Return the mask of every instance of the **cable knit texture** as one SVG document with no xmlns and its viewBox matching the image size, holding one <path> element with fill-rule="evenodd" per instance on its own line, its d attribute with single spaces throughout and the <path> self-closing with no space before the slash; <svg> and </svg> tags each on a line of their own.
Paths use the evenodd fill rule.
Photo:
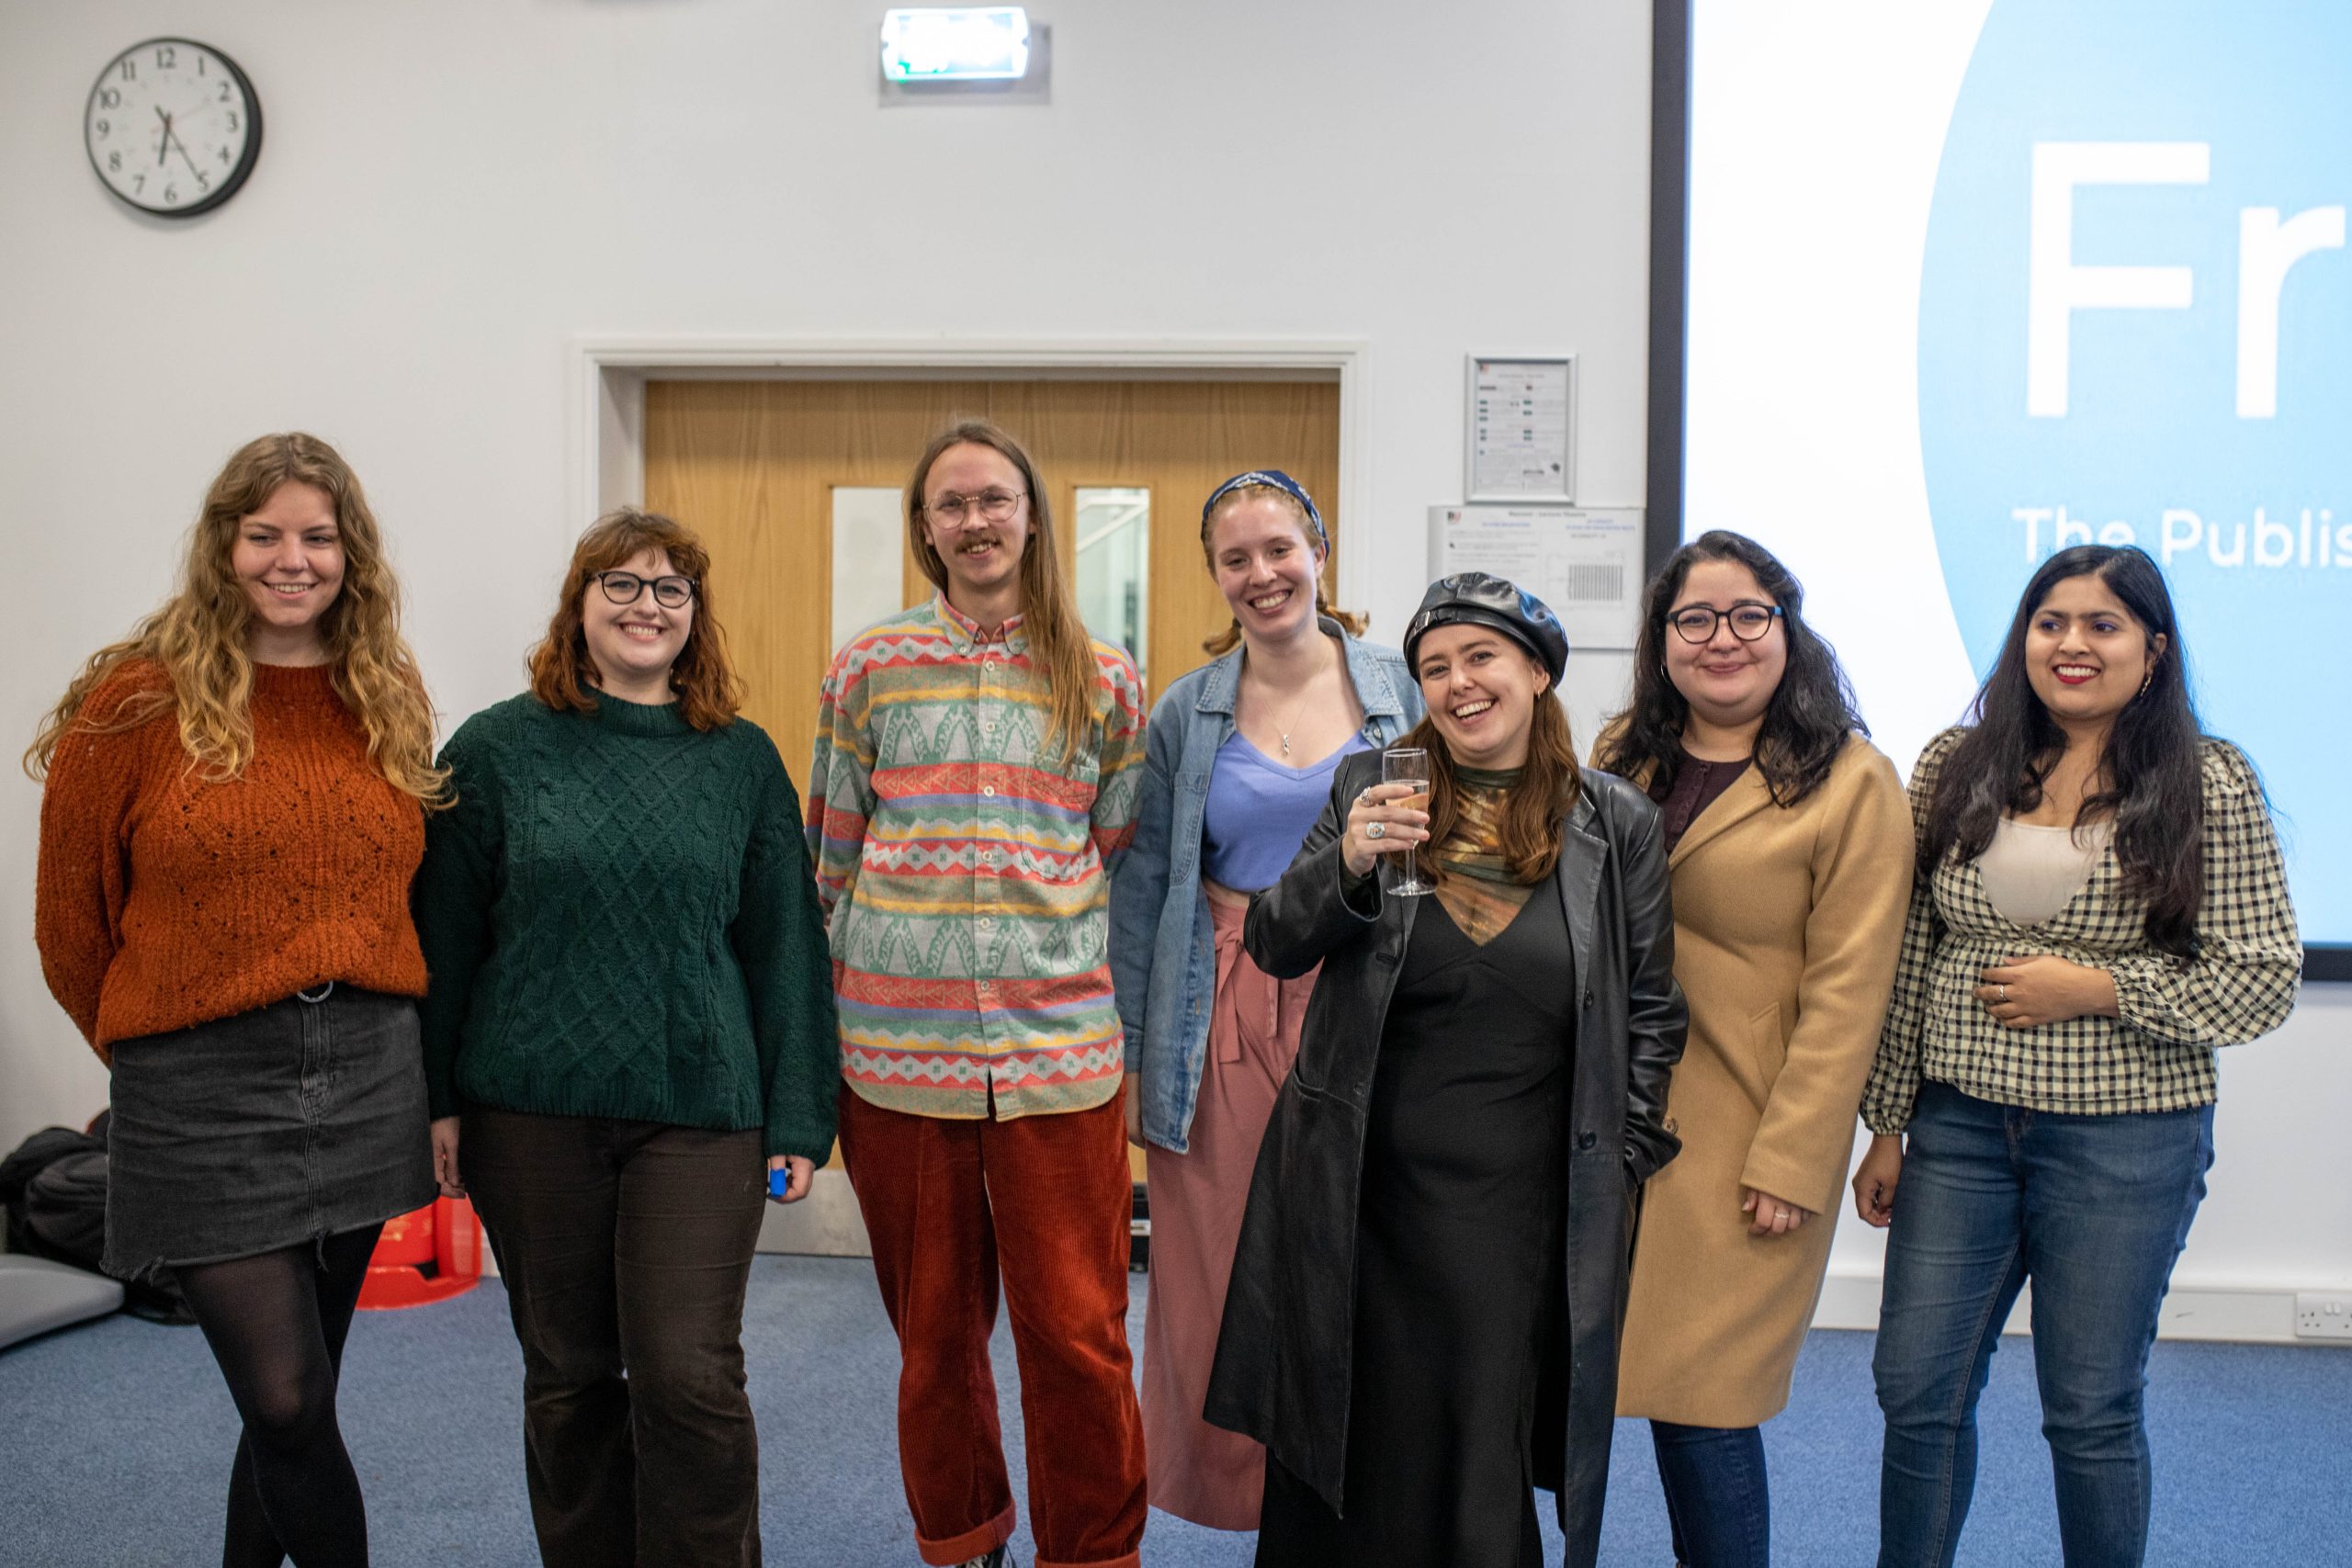
<svg viewBox="0 0 2352 1568">
<path fill-rule="evenodd" d="M 242 779 L 207 783 L 184 748 L 171 709 L 130 730 L 73 729 L 56 749 L 42 797 L 36 898 L 35 937 L 51 990 L 105 1061 L 114 1042 L 167 1032 L 253 1010 L 333 979 L 390 994 L 423 995 L 425 971 L 405 897 L 424 842 L 421 807 L 385 779 L 368 759 L 365 728 L 334 691 L 330 669 L 255 665 L 251 705 L 255 750 Z M 104 725 L 136 694 L 169 688 L 168 676 L 151 660 L 130 660 L 91 694 L 83 715 Z"/>
<path fill-rule="evenodd" d="M 422 1012 L 428 1089 L 436 1119 L 468 1104 L 530 1113 L 615 1117 L 726 1130 L 764 1127 L 766 1152 L 827 1159 L 833 1141 L 838 1061 L 831 971 L 795 790 L 767 735 L 748 720 L 697 733 L 668 705 L 636 705 L 600 694 L 594 714 L 558 713 L 526 694 L 475 715 L 445 749 L 458 802 L 433 819 L 413 903 L 433 980 Z"/>
</svg>

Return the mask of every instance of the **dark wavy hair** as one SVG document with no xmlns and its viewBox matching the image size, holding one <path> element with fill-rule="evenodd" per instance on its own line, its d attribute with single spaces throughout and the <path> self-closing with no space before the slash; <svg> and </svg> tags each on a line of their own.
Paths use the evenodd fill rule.
<svg viewBox="0 0 2352 1568">
<path fill-rule="evenodd" d="M 1596 761 L 1606 771 L 1637 777 L 1645 767 L 1661 787 L 1670 787 L 1686 757 L 1681 739 L 1690 706 L 1665 668 L 1668 619 L 1691 569 L 1702 562 L 1729 562 L 1747 569 L 1779 609 L 1787 649 L 1783 674 L 1764 713 L 1754 752 L 1755 764 L 1779 807 L 1794 807 L 1822 785 L 1852 733 L 1869 734 L 1833 648 L 1803 619 L 1804 587 L 1777 558 L 1746 535 L 1712 529 L 1678 549 L 1647 585 L 1635 654 L 1634 685 L 1628 707 L 1610 723 Z"/>
<path fill-rule="evenodd" d="M 1969 726 L 1941 767 L 1920 847 L 1919 874 L 1928 874 L 1951 854 L 1970 860 L 1984 852 L 2004 815 L 2030 811 L 2041 802 L 2043 784 L 2065 750 L 2065 738 L 2029 683 L 2025 644 L 2033 617 L 2061 581 L 2096 575 L 2123 605 L 2146 636 L 2152 664 L 2147 683 L 2116 717 L 2095 778 L 2096 791 L 2083 801 L 2077 823 L 2113 818 L 2115 850 L 2126 889 L 2146 901 L 2146 939 L 2161 952 L 2186 957 L 2196 953 L 2195 924 L 2202 901 L 2200 750 L 2203 733 L 2190 697 L 2189 667 L 2171 598 L 2157 564 L 2138 547 L 2085 545 L 2056 552 L 2032 575 L 2021 596 L 1995 666 L 1972 702 Z"/>
</svg>

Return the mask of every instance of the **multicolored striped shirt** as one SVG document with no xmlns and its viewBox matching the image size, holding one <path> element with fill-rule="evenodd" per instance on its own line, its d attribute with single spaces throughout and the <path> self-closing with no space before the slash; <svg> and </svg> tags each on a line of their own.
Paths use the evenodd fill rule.
<svg viewBox="0 0 2352 1568">
<path fill-rule="evenodd" d="M 956 1120 L 1085 1111 L 1111 1100 L 1122 1084 L 1124 1038 L 1106 959 L 1108 874 L 1133 837 L 1147 717 L 1140 678 L 1128 656 L 1098 641 L 1091 645 L 1100 683 L 1093 721 L 1066 764 L 1050 740 L 1046 674 L 1032 667 L 1020 616 L 989 634 L 937 595 L 852 637 L 836 655 L 823 685 L 808 797 L 808 838 L 830 930 L 844 1078 L 860 1098 L 888 1110 Z"/>
</svg>

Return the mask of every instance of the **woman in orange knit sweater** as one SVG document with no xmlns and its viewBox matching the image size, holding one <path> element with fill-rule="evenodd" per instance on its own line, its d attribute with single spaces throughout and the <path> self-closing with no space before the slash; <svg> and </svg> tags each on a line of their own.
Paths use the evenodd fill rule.
<svg viewBox="0 0 2352 1568">
<path fill-rule="evenodd" d="M 334 1410 L 341 1349 L 381 1222 L 434 1197 L 416 1012 L 426 974 L 407 904 L 427 810 L 447 793 L 432 761 L 432 710 L 398 626 L 398 592 L 359 484 L 335 452 L 315 437 L 291 434 L 256 439 L 231 457 L 203 502 L 176 594 L 126 638 L 96 653 L 40 729 L 26 766 L 44 780 L 35 930 L 49 986 L 113 1075 L 106 1268 L 123 1278 L 175 1272 L 216 1357 L 244 1423 L 229 1483 L 223 1564 L 365 1564 L 365 1508 Z"/>
</svg>

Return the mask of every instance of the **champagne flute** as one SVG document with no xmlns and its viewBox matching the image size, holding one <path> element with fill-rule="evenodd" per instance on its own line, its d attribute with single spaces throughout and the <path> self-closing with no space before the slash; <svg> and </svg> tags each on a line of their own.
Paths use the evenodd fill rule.
<svg viewBox="0 0 2352 1568">
<path fill-rule="evenodd" d="M 1422 748 L 1394 748 L 1384 752 L 1382 761 L 1383 783 L 1407 783 L 1413 785 L 1416 793 L 1389 802 L 1396 807 L 1422 811 L 1429 810 L 1430 770 L 1429 753 Z M 1423 878 L 1418 863 L 1419 846 L 1408 846 L 1402 852 L 1381 856 L 1382 886 L 1385 894 L 1403 897 L 1421 896 L 1434 891 L 1434 884 Z"/>
</svg>

